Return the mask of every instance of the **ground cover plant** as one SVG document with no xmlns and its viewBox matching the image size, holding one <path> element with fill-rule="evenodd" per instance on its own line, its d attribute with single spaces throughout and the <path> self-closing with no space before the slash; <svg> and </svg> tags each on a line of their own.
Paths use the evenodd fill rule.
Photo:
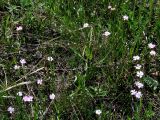
<svg viewBox="0 0 160 120">
<path fill-rule="evenodd" d="M 17 120 L 105 120 L 151 120 L 156 120 L 160 119 L 160 65 L 160 44 L 160 1 L 158 0 L 67 0 L 0 0 L 0 120 L 6 120 L 10 119 Z"/>
</svg>

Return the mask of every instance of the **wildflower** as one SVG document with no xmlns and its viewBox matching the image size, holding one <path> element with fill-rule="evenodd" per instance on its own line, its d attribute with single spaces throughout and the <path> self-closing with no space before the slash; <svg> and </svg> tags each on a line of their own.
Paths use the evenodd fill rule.
<svg viewBox="0 0 160 120">
<path fill-rule="evenodd" d="M 102 34 L 107 37 L 108 37 L 111 33 L 107 31 Z"/>
<path fill-rule="evenodd" d="M 20 69 L 20 66 L 19 65 L 15 65 L 14 68 L 15 70 Z"/>
<path fill-rule="evenodd" d="M 131 95 L 135 95 L 137 92 L 135 90 L 131 90 Z"/>
<path fill-rule="evenodd" d="M 53 61 L 53 58 L 51 56 L 46 59 L 49 61 Z"/>
<path fill-rule="evenodd" d="M 33 100 L 33 96 L 24 96 L 23 99 L 24 102 L 32 102 Z"/>
<path fill-rule="evenodd" d="M 38 79 L 37 82 L 37 84 L 42 85 L 42 81 L 44 81 L 42 79 Z"/>
<path fill-rule="evenodd" d="M 22 31 L 23 29 L 23 27 L 22 26 L 18 26 L 17 28 L 16 26 L 16 31 Z"/>
<path fill-rule="evenodd" d="M 137 70 L 141 69 L 142 66 L 139 64 L 138 63 L 135 67 L 134 65 L 135 69 L 137 69 Z"/>
<path fill-rule="evenodd" d="M 144 75 L 145 74 L 141 71 L 137 71 L 137 75 L 136 76 L 140 78 L 142 78 Z"/>
<path fill-rule="evenodd" d="M 155 56 L 156 54 L 157 53 L 153 50 L 151 50 L 150 53 L 150 55 Z"/>
<path fill-rule="evenodd" d="M 140 57 L 138 56 L 133 56 L 133 60 L 136 61 L 136 60 L 140 60 Z"/>
<path fill-rule="evenodd" d="M 20 90 L 17 94 L 19 96 L 23 96 L 23 94 Z"/>
<path fill-rule="evenodd" d="M 84 23 L 83 26 L 83 28 L 85 28 L 89 27 L 89 24 L 88 23 Z"/>
<path fill-rule="evenodd" d="M 8 107 L 7 111 L 11 114 L 16 110 L 11 106 L 9 107 Z"/>
<path fill-rule="evenodd" d="M 109 4 L 108 9 L 111 9 L 113 7 L 110 5 Z"/>
<path fill-rule="evenodd" d="M 131 95 L 134 95 L 137 99 L 138 97 L 138 99 L 142 97 L 142 95 L 141 91 L 139 91 L 131 90 Z"/>
<path fill-rule="evenodd" d="M 22 65 L 22 67 L 25 63 L 26 65 L 26 60 L 25 59 L 21 59 L 20 62 Z"/>
<path fill-rule="evenodd" d="M 96 114 L 99 115 L 103 112 L 102 111 L 98 109 L 98 110 L 95 111 Z"/>
<path fill-rule="evenodd" d="M 52 100 L 56 99 L 55 98 L 55 93 L 54 95 L 53 93 L 49 95 L 49 98 Z"/>
<path fill-rule="evenodd" d="M 150 43 L 149 42 L 148 47 L 151 49 L 155 48 L 156 45 L 152 43 Z"/>
<path fill-rule="evenodd" d="M 127 21 L 128 20 L 128 16 L 126 15 L 124 15 L 123 18 L 124 21 Z"/>
<path fill-rule="evenodd" d="M 139 88 L 143 88 L 145 86 L 143 84 L 137 81 L 136 83 L 135 81 L 135 85 Z"/>
<path fill-rule="evenodd" d="M 111 12 L 112 11 L 116 10 L 116 8 L 111 8 Z"/>
<path fill-rule="evenodd" d="M 140 99 L 142 96 L 142 95 L 141 91 L 138 91 L 135 95 L 136 98 Z"/>
</svg>

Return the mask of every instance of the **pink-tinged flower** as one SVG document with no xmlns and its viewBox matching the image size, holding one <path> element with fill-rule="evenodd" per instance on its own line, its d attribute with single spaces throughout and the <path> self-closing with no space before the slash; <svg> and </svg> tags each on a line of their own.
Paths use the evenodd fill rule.
<svg viewBox="0 0 160 120">
<path fill-rule="evenodd" d="M 139 91 L 131 90 L 131 95 L 132 95 L 139 99 L 140 97 L 141 99 L 142 95 L 141 91 Z"/>
<path fill-rule="evenodd" d="M 89 27 L 89 24 L 88 23 L 84 23 L 83 26 L 83 28 L 85 28 Z"/>
<path fill-rule="evenodd" d="M 24 96 L 23 99 L 24 102 L 32 102 L 33 100 L 33 96 Z"/>
<path fill-rule="evenodd" d="M 94 112 L 98 115 L 99 115 L 103 112 L 99 109 Z"/>
<path fill-rule="evenodd" d="M 139 64 L 138 63 L 135 67 L 134 65 L 135 69 L 137 69 L 137 70 L 141 69 L 142 66 Z"/>
<path fill-rule="evenodd" d="M 43 80 L 42 79 L 38 79 L 37 82 L 37 84 L 42 85 Z"/>
<path fill-rule="evenodd" d="M 55 93 L 54 95 L 53 93 L 49 95 L 49 98 L 52 100 L 56 99 L 55 98 Z"/>
<path fill-rule="evenodd" d="M 108 37 L 111 33 L 107 31 L 102 34 L 107 37 Z"/>
<path fill-rule="evenodd" d="M 150 55 L 155 56 L 156 54 L 157 53 L 153 50 L 151 50 L 150 53 Z"/>
<path fill-rule="evenodd" d="M 129 17 L 126 15 L 124 15 L 123 18 L 124 21 L 127 21 Z"/>
<path fill-rule="evenodd" d="M 140 58 L 137 54 L 137 56 L 133 56 L 133 60 L 135 61 L 140 60 Z"/>
<path fill-rule="evenodd" d="M 23 29 L 23 27 L 22 26 L 18 26 L 17 28 L 16 26 L 16 31 L 22 31 Z"/>
<path fill-rule="evenodd" d="M 139 88 L 143 88 L 145 86 L 143 84 L 137 81 L 136 83 L 135 81 L 135 85 Z"/>
<path fill-rule="evenodd" d="M 142 96 L 142 95 L 141 91 L 138 91 L 135 95 L 136 98 L 140 99 Z"/>
<path fill-rule="evenodd" d="M 145 74 L 141 71 L 137 71 L 137 75 L 136 76 L 140 78 L 142 78 L 144 75 Z"/>
<path fill-rule="evenodd" d="M 137 92 L 135 90 L 131 90 L 131 95 L 135 95 Z"/>
<path fill-rule="evenodd" d="M 149 43 L 148 46 L 151 50 L 152 49 L 156 47 L 156 45 L 152 43 Z"/>
<path fill-rule="evenodd" d="M 14 65 L 14 69 L 16 70 L 20 69 L 20 66 L 18 65 Z"/>
<path fill-rule="evenodd" d="M 22 66 L 25 64 L 26 64 L 26 60 L 25 59 L 21 59 L 20 62 Z"/>
<path fill-rule="evenodd" d="M 16 110 L 11 106 L 9 107 L 8 107 L 7 111 L 11 114 Z"/>
<path fill-rule="evenodd" d="M 23 94 L 20 90 L 17 94 L 19 96 L 23 96 Z"/>
</svg>

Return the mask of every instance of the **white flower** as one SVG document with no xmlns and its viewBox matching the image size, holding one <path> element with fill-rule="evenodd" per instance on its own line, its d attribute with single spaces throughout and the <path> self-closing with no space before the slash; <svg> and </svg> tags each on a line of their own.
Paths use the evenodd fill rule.
<svg viewBox="0 0 160 120">
<path fill-rule="evenodd" d="M 140 99 L 142 96 L 142 95 L 141 91 L 138 91 L 135 95 L 136 98 Z"/>
<path fill-rule="evenodd" d="M 111 8 L 111 12 L 112 11 L 116 10 L 116 8 Z"/>
<path fill-rule="evenodd" d="M 128 20 L 128 16 L 126 15 L 124 15 L 123 18 L 123 20 L 127 21 Z"/>
<path fill-rule="evenodd" d="M 8 107 L 7 111 L 11 114 L 16 110 L 11 106 L 9 107 Z"/>
<path fill-rule="evenodd" d="M 138 99 L 142 97 L 142 95 L 141 91 L 139 91 L 131 90 L 131 95 L 134 95 L 137 99 L 138 97 Z"/>
<path fill-rule="evenodd" d="M 113 7 L 110 5 L 109 4 L 108 9 L 111 9 Z"/>
<path fill-rule="evenodd" d="M 52 100 L 56 99 L 55 98 L 55 93 L 54 95 L 53 93 L 49 95 L 49 98 Z"/>
<path fill-rule="evenodd" d="M 141 71 L 137 71 L 137 75 L 136 76 L 140 78 L 142 78 L 144 75 L 145 74 Z"/>
<path fill-rule="evenodd" d="M 98 109 L 98 110 L 95 111 L 96 114 L 99 115 L 103 112 L 102 111 Z"/>
<path fill-rule="evenodd" d="M 42 85 L 43 80 L 42 79 L 38 79 L 37 82 L 37 84 Z"/>
<path fill-rule="evenodd" d="M 20 67 L 19 65 L 14 65 L 14 69 L 16 70 L 21 68 Z"/>
<path fill-rule="evenodd" d="M 155 48 L 156 45 L 152 43 L 149 43 L 148 46 L 150 49 Z"/>
<path fill-rule="evenodd" d="M 139 88 L 143 88 L 145 86 L 143 84 L 137 81 L 136 83 L 135 81 L 135 85 Z"/>
<path fill-rule="evenodd" d="M 141 69 L 142 66 L 139 64 L 138 63 L 135 67 L 134 65 L 135 69 L 137 69 L 137 70 Z"/>
<path fill-rule="evenodd" d="M 111 33 L 107 31 L 102 34 L 107 37 L 108 37 Z"/>
<path fill-rule="evenodd" d="M 156 54 L 157 53 L 153 50 L 151 50 L 150 53 L 150 55 L 155 56 Z"/>
<path fill-rule="evenodd" d="M 50 56 L 51 57 L 47 57 L 48 62 L 49 61 L 53 61 L 53 58 Z"/>
<path fill-rule="evenodd" d="M 138 56 L 133 56 L 133 60 L 136 61 L 136 60 L 140 60 L 140 57 Z"/>
<path fill-rule="evenodd" d="M 22 65 L 26 64 L 26 60 L 25 59 L 21 59 L 20 62 Z"/>
<path fill-rule="evenodd" d="M 83 26 L 83 28 L 85 28 L 89 27 L 89 24 L 88 23 L 84 23 Z"/>
<path fill-rule="evenodd" d="M 17 94 L 19 96 L 23 96 L 23 94 L 20 90 Z"/>
<path fill-rule="evenodd" d="M 137 92 L 135 90 L 131 90 L 131 95 L 135 95 Z"/>
<path fill-rule="evenodd" d="M 16 26 L 16 31 L 20 31 L 24 29 L 23 28 L 22 26 L 18 26 L 17 28 Z"/>
</svg>

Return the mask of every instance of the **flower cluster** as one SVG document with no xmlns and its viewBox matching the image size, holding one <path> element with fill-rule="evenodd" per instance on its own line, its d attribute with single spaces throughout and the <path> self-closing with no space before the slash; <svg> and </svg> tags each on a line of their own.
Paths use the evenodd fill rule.
<svg viewBox="0 0 160 120">
<path fill-rule="evenodd" d="M 22 67 L 25 66 L 23 65 L 27 63 L 25 59 L 21 58 L 23 59 L 19 59 L 21 60 L 19 61 Z M 14 69 L 16 70 L 20 69 L 20 65 L 16 65 L 18 64 L 14 65 Z"/>
<path fill-rule="evenodd" d="M 23 94 L 20 90 L 17 94 L 17 96 L 18 96 L 22 97 L 23 96 L 23 98 L 21 99 L 25 102 L 29 102 L 28 103 L 33 101 L 34 97 L 33 99 L 33 96 L 29 95 L 22 96 L 24 95 Z M 11 105 L 10 107 L 8 107 L 7 111 L 11 114 L 13 114 L 15 110 Z M 56 96 L 54 95 L 56 94 L 51 93 L 49 96 L 50 101 L 51 100 L 54 100 Z"/>
<path fill-rule="evenodd" d="M 132 95 L 139 99 L 142 97 L 142 93 L 141 93 L 140 89 L 144 87 L 143 83 L 142 83 L 138 81 L 137 80 L 134 84 L 137 88 L 138 90 L 133 89 L 132 91 L 131 89 L 131 95 Z M 135 66 L 134 66 L 136 70 L 139 70 L 136 72 L 136 76 L 139 78 L 142 78 L 144 76 L 144 72 L 142 70 L 141 72 L 142 65 L 138 64 Z M 138 56 L 133 56 L 133 61 L 139 61 L 140 59 L 140 57 Z"/>
<path fill-rule="evenodd" d="M 151 49 L 150 54 L 151 56 L 155 56 L 156 54 L 155 50 L 152 50 L 157 46 L 155 44 L 151 43 L 149 43 L 148 45 L 148 49 L 149 47 Z"/>
</svg>

